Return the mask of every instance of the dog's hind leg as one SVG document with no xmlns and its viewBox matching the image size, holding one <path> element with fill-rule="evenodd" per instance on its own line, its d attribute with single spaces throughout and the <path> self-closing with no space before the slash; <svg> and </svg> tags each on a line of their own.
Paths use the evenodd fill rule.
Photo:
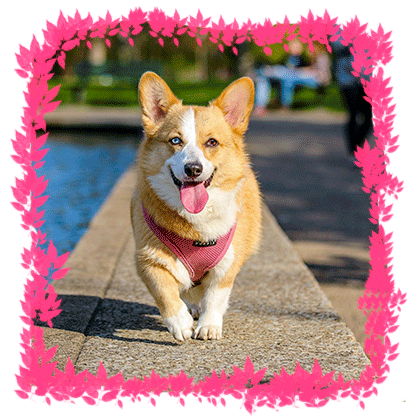
<svg viewBox="0 0 420 420">
<path fill-rule="evenodd" d="M 192 287 L 186 290 L 181 292 L 181 298 L 185 303 L 187 305 L 188 309 L 192 316 L 195 320 L 199 319 L 200 313 L 201 313 L 200 302 L 202 298 L 203 294 L 203 289 L 201 285 L 197 285 L 199 286 Z"/>
<path fill-rule="evenodd" d="M 188 302 L 185 302 L 189 311 L 189 312 L 192 316 L 194 320 L 198 320 L 200 315 L 200 309 L 199 305 L 195 304 L 192 304 Z"/>
</svg>

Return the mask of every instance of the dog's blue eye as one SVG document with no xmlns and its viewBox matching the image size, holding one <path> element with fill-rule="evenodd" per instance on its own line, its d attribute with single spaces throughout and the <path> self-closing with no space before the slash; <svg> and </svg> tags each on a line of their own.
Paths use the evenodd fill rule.
<svg viewBox="0 0 420 420">
<path fill-rule="evenodd" d="M 172 138 L 169 142 L 171 143 L 169 144 L 176 145 L 180 145 L 182 144 L 182 140 L 178 137 L 174 137 L 176 138 Z"/>
<path fill-rule="evenodd" d="M 214 139 L 212 138 L 208 140 L 205 145 L 208 147 L 214 147 L 218 145 L 219 143 Z"/>
</svg>

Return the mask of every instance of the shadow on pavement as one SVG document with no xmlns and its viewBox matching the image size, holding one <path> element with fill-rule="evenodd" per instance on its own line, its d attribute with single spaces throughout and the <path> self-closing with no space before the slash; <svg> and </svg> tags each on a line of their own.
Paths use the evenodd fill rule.
<svg viewBox="0 0 420 420">
<path fill-rule="evenodd" d="M 113 299 L 102 299 L 92 296 L 66 295 L 58 295 L 58 299 L 63 299 L 60 305 L 61 313 L 53 319 L 53 328 L 75 332 L 83 334 L 87 337 L 97 337 L 118 340 L 120 341 L 139 342 L 172 346 L 177 346 L 177 344 L 169 341 L 162 341 L 139 338 L 132 338 L 136 331 L 149 330 L 158 331 L 167 333 L 167 329 L 160 320 L 161 318 L 157 308 L 149 305 Z M 36 324 L 44 327 L 47 325 L 39 322 Z M 124 333 L 129 330 L 129 334 Z"/>
<path fill-rule="evenodd" d="M 305 262 L 320 282 L 330 282 L 345 283 L 355 281 L 363 285 L 367 278 L 370 266 L 368 253 L 369 239 L 373 226 L 369 220 L 370 197 L 362 189 L 363 184 L 360 169 L 353 164 L 347 156 L 341 124 L 324 124 L 308 122 L 262 121 L 252 121 L 247 136 L 247 144 L 255 171 L 267 204 L 282 228 L 294 244 Z"/>
</svg>

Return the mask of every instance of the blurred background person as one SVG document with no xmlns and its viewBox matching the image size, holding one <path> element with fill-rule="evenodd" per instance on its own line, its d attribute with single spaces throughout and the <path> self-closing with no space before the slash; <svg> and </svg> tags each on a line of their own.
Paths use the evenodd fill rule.
<svg viewBox="0 0 420 420">
<path fill-rule="evenodd" d="M 331 60 L 330 55 L 327 51 L 325 45 L 321 44 L 317 42 L 313 42 L 313 51 L 308 51 L 309 56 L 311 60 L 311 65 L 308 67 L 304 67 L 299 71 L 304 74 L 306 73 L 312 75 L 317 82 L 318 83 L 317 88 L 319 92 L 324 93 L 326 88 L 331 82 L 332 77 L 331 70 Z"/>
<path fill-rule="evenodd" d="M 353 69 L 352 65 L 353 57 L 349 47 L 344 45 L 339 40 L 331 43 L 331 47 L 334 54 L 332 66 L 333 75 L 336 82 L 340 89 L 341 94 L 349 114 L 349 118 L 344 130 L 348 150 L 351 160 L 354 161 L 354 153 L 357 149 L 357 146 L 361 147 L 373 128 L 372 121 L 372 108 L 370 103 L 364 99 L 365 94 L 363 86 L 359 78 L 355 77 L 352 73 Z"/>
<path fill-rule="evenodd" d="M 302 56 L 303 50 L 303 44 L 296 38 L 288 44 L 290 53 L 285 65 L 266 65 L 257 69 L 255 75 L 256 95 L 254 115 L 264 115 L 267 111 L 267 106 L 270 100 L 271 94 L 271 89 L 273 85 L 280 90 L 281 106 L 286 109 L 290 108 L 293 102 L 295 87 L 299 85 L 307 86 L 314 89 L 323 88 L 329 84 L 331 80 L 331 74 L 330 69 L 331 65 L 329 55 L 320 43 L 314 43 L 314 51 L 309 54 L 311 61 L 310 66 L 305 66 Z"/>
</svg>

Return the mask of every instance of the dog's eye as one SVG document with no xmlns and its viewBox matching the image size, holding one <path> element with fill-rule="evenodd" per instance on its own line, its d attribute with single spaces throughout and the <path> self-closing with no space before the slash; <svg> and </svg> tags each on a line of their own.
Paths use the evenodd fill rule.
<svg viewBox="0 0 420 420">
<path fill-rule="evenodd" d="M 218 145 L 219 144 L 216 139 L 210 138 L 205 144 L 206 147 L 214 147 Z"/>
<path fill-rule="evenodd" d="M 178 137 L 175 137 L 168 141 L 172 145 L 180 145 L 182 144 L 182 140 Z"/>
</svg>

